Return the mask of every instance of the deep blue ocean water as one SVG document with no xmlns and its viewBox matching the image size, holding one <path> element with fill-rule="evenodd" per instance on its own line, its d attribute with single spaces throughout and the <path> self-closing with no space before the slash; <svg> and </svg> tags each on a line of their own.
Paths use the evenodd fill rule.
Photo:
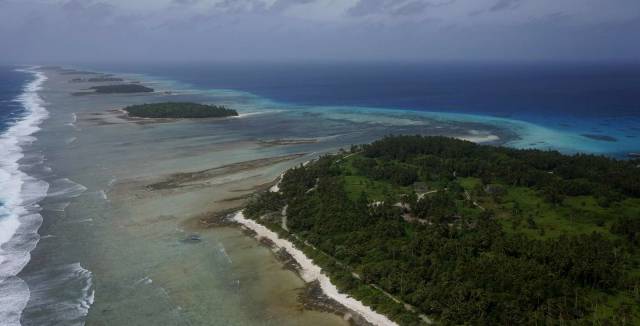
<svg viewBox="0 0 640 326">
<path fill-rule="evenodd" d="M 22 104 L 14 101 L 20 93 L 22 93 L 24 85 L 32 78 L 29 74 L 22 72 L 15 71 L 15 67 L 6 67 L 0 66 L 0 134 L 7 129 L 7 127 L 24 113 L 24 108 Z"/>
<path fill-rule="evenodd" d="M 28 147 L 35 139 L 35 135 L 40 129 L 39 125 L 49 116 L 44 103 L 38 92 L 46 79 L 44 75 L 31 69 L 16 70 L 12 67 L 0 67 L 0 325 L 18 325 L 22 311 L 30 297 L 29 287 L 19 275 L 30 259 L 30 251 L 35 247 L 39 240 L 38 230 L 42 222 L 40 202 L 47 194 L 48 183 L 29 174 L 41 166 L 45 159 L 37 156 L 27 156 Z"/>
<path fill-rule="evenodd" d="M 569 65 L 553 64 L 539 65 L 421 64 L 346 64 L 231 64 L 118 66 L 131 72 L 144 73 L 169 77 L 185 82 L 210 88 L 235 89 L 249 92 L 276 100 L 311 105 L 356 105 L 421 110 L 488 114 L 520 118 L 534 118 L 544 114 L 601 118 L 615 116 L 640 116 L 640 65 Z"/>
<path fill-rule="evenodd" d="M 200 89 L 228 89 L 247 92 L 278 102 L 314 106 L 337 106 L 470 114 L 519 120 L 552 129 L 545 137 L 560 137 L 557 133 L 576 135 L 583 137 L 562 140 L 566 150 L 572 142 L 577 144 L 576 151 L 583 151 L 622 155 L 626 152 L 640 150 L 640 65 L 610 64 L 367 64 L 342 63 L 322 64 L 318 63 L 300 64 L 234 63 L 230 64 L 183 64 L 102 66 L 98 68 L 114 71 L 135 73 L 175 80 Z M 582 135 L 597 136 L 591 138 Z"/>
</svg>

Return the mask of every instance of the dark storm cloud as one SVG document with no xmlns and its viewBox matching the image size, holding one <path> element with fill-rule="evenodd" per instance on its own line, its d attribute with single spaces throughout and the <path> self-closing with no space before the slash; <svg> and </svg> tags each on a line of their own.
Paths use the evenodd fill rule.
<svg viewBox="0 0 640 326">
<path fill-rule="evenodd" d="M 277 0 L 270 4 L 262 0 L 221 0 L 214 5 L 215 8 L 221 11 L 235 13 L 273 14 L 279 13 L 293 6 L 309 4 L 318 1 L 316 0 Z M 188 0 L 180 0 L 183 1 L 190 1 Z"/>
<path fill-rule="evenodd" d="M 197 4 L 201 2 L 201 0 L 172 0 L 171 4 L 174 6 L 179 7 L 189 7 Z"/>
<path fill-rule="evenodd" d="M 347 11 L 350 15 L 357 16 L 364 16 L 377 13 L 384 12 L 389 6 L 392 1 L 386 0 L 359 0 L 356 5 L 352 7 Z"/>
<path fill-rule="evenodd" d="M 417 14 L 425 10 L 429 5 L 430 4 L 424 1 L 410 1 L 410 2 L 402 4 L 402 5 L 394 9 L 393 12 L 394 15 L 408 15 Z"/>
<path fill-rule="evenodd" d="M 117 11 L 115 7 L 105 2 L 86 0 L 70 0 L 63 4 L 61 7 L 63 11 L 69 14 L 76 15 L 74 14 L 81 15 L 85 18 L 90 18 L 103 17 L 111 16 L 117 14 Z"/>
<path fill-rule="evenodd" d="M 0 0 L 0 41 L 3 45 L 0 57 L 1 62 L 101 61 L 318 60 L 639 60 L 640 50 L 637 33 L 640 28 L 640 0 L 323 0 Z"/>
<path fill-rule="evenodd" d="M 197 3 L 201 1 L 199 0 L 174 0 L 172 1 L 174 4 L 181 5 L 192 5 Z"/>
<path fill-rule="evenodd" d="M 222 11 L 234 13 L 253 12 L 265 12 L 268 7 L 266 3 L 260 0 L 222 0 L 214 5 L 215 8 Z"/>
<path fill-rule="evenodd" d="M 524 0 L 499 0 L 488 10 L 493 11 L 509 10 L 517 8 L 521 3 Z"/>
<path fill-rule="evenodd" d="M 316 2 L 316 0 L 278 0 L 270 7 L 272 10 L 279 11 L 284 10 L 292 6 L 297 5 L 309 4 L 310 3 Z"/>
<path fill-rule="evenodd" d="M 355 5 L 347 10 L 347 13 L 353 16 L 365 16 L 378 14 L 385 15 L 394 15 L 399 16 L 420 14 L 430 7 L 436 7 L 445 6 L 453 3 L 456 0 L 440 1 L 414 0 L 359 0 Z"/>
</svg>

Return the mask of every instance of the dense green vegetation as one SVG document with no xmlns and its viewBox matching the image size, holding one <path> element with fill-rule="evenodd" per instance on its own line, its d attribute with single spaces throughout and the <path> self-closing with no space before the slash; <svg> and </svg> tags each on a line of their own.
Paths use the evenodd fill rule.
<svg viewBox="0 0 640 326">
<path fill-rule="evenodd" d="M 88 77 L 87 82 L 118 82 L 125 81 L 121 78 L 115 77 L 104 76 L 102 77 L 97 77 L 89 78 Z"/>
<path fill-rule="evenodd" d="M 146 104 L 130 106 L 123 109 L 128 112 L 130 116 L 150 118 L 203 118 L 237 116 L 237 111 L 221 106 L 209 105 L 185 102 L 166 102 L 164 103 Z"/>
<path fill-rule="evenodd" d="M 120 93 L 138 93 L 153 92 L 154 89 L 138 84 L 122 84 L 118 85 L 108 85 L 89 87 L 97 93 L 105 94 Z"/>
<path fill-rule="evenodd" d="M 289 170 L 284 176 L 278 193 L 262 193 L 248 204 L 245 214 L 294 239 L 320 264 L 327 269 L 340 288 L 404 325 L 420 324 L 415 312 L 423 313 L 446 325 L 639 325 L 640 318 L 640 169 L 637 161 L 621 161 L 590 155 L 567 156 L 552 152 L 484 146 L 442 137 L 396 136 L 386 138 L 369 145 L 354 146 L 349 153 L 325 156 L 310 164 Z M 378 288 L 415 307 L 414 312 L 406 310 L 383 293 Z M 280 228 L 280 213 L 286 204 L 288 234 Z"/>
<path fill-rule="evenodd" d="M 74 78 L 69 81 L 73 83 L 92 82 L 118 82 L 125 81 L 121 78 L 106 76 L 100 76 L 102 77 L 82 78 Z"/>
</svg>

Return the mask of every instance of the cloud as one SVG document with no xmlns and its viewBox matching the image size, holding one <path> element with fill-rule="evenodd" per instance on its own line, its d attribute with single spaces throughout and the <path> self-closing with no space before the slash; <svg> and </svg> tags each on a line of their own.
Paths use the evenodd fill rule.
<svg viewBox="0 0 640 326">
<path fill-rule="evenodd" d="M 640 55 L 640 45 L 636 40 L 636 31 L 640 29 L 640 0 L 616 0 L 615 5 L 609 0 L 454 0 L 145 0 L 0 0 L 0 42 L 3 46 L 0 60 L 42 63 L 48 61 L 139 61 L 278 60 L 492 60 L 588 60 L 637 59 Z"/>
<path fill-rule="evenodd" d="M 225 0 L 215 3 L 213 7 L 217 10 L 225 12 L 234 13 L 261 12 L 267 11 L 268 5 L 264 1 L 258 0 Z"/>
<path fill-rule="evenodd" d="M 61 7 L 63 11 L 69 14 L 90 16 L 91 17 L 103 17 L 110 16 L 116 14 L 117 8 L 114 6 L 106 2 L 87 0 L 89 1 L 75 0 L 70 0 L 65 2 Z"/>
<path fill-rule="evenodd" d="M 282 11 L 287 9 L 291 7 L 291 6 L 300 5 L 310 4 L 311 3 L 316 2 L 316 0 L 276 0 L 270 7 L 271 10 L 278 11 Z"/>
<path fill-rule="evenodd" d="M 494 5 L 489 8 L 489 11 L 495 12 L 498 11 L 507 10 L 511 10 L 515 9 L 520 5 L 522 0 L 498 0 Z"/>
<path fill-rule="evenodd" d="M 278 14 L 294 6 L 305 5 L 317 2 L 317 0 L 277 0 L 273 1 L 259 0 L 222 0 L 218 2 L 215 2 L 213 6 L 216 10 L 224 12 L 233 13 L 271 14 Z M 194 1 L 192 0 L 177 0 L 180 1 Z"/>
<path fill-rule="evenodd" d="M 372 14 L 384 12 L 390 5 L 393 1 L 385 0 L 359 0 L 356 5 L 348 9 L 347 13 L 353 16 L 364 16 Z"/>
<path fill-rule="evenodd" d="M 172 0 L 172 5 L 181 6 L 192 6 L 201 2 L 201 0 Z"/>
<path fill-rule="evenodd" d="M 360 17 L 373 15 L 390 16 L 404 16 L 417 15 L 423 13 L 428 8 L 447 6 L 455 2 L 455 0 L 442 0 L 438 1 L 418 0 L 359 0 L 356 4 L 347 10 L 348 14 L 355 17 Z"/>
<path fill-rule="evenodd" d="M 412 2 L 405 3 L 395 8 L 392 12 L 395 15 L 409 15 L 418 14 L 425 10 L 430 4 L 424 1 L 410 1 Z"/>
</svg>

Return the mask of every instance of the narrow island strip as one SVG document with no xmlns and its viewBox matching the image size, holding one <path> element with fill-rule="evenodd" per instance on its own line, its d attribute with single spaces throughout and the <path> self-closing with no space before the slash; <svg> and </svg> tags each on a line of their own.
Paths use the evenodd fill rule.
<svg viewBox="0 0 640 326">
<path fill-rule="evenodd" d="M 162 103 L 144 104 L 125 107 L 123 110 L 131 117 L 142 118 L 167 118 L 171 119 L 190 118 L 217 118 L 239 116 L 237 111 L 223 106 L 202 104 L 187 102 L 164 102 Z"/>
<path fill-rule="evenodd" d="M 243 211 L 238 211 L 231 219 L 257 234 L 254 236 L 258 239 L 262 238 L 270 240 L 276 246 L 280 249 L 284 249 L 300 266 L 298 273 L 303 280 L 308 283 L 317 281 L 325 295 L 358 314 L 368 322 L 374 325 L 383 326 L 391 325 L 396 326 L 398 325 L 385 316 L 374 311 L 359 301 L 346 294 L 340 292 L 337 288 L 331 281 L 328 276 L 323 273 L 322 269 L 318 266 L 291 242 L 282 238 L 276 233 L 264 226 L 244 216 Z M 277 185 L 270 189 L 277 191 Z"/>
<path fill-rule="evenodd" d="M 146 93 L 150 93 L 155 92 L 153 88 L 148 87 L 138 84 L 133 83 L 129 84 L 123 84 L 109 85 L 95 86 L 91 87 L 84 91 L 76 92 L 72 93 L 73 96 L 79 96 L 99 94 L 123 94 Z"/>
</svg>

